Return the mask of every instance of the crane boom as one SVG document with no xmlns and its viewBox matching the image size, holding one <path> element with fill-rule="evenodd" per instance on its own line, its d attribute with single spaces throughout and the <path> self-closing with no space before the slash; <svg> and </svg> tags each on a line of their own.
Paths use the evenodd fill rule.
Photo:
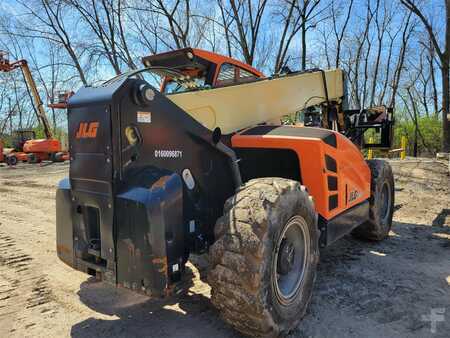
<svg viewBox="0 0 450 338">
<path fill-rule="evenodd" d="M 31 91 L 34 100 L 34 104 L 36 108 L 36 112 L 38 120 L 42 124 L 46 138 L 51 139 L 53 138 L 49 122 L 44 109 L 43 104 L 33 77 L 28 65 L 27 61 L 23 59 L 18 61 L 10 62 L 6 56 L 7 54 L 4 52 L 0 52 L 0 71 L 5 72 L 9 72 L 19 68 L 21 69 L 27 86 Z"/>
<path fill-rule="evenodd" d="M 38 92 L 37 87 L 26 60 L 20 60 L 20 66 L 23 72 L 26 82 L 32 93 L 35 103 L 37 116 L 43 126 L 45 135 L 47 139 L 51 139 L 53 137 L 48 119 L 45 112 L 42 101 Z"/>
</svg>

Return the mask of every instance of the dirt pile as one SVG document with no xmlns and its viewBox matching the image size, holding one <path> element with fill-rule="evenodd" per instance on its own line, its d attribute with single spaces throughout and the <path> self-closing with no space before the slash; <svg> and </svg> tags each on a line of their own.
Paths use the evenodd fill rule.
<svg viewBox="0 0 450 338">
<path fill-rule="evenodd" d="M 427 159 L 410 159 L 402 161 L 398 160 L 390 162 L 393 169 L 397 184 L 396 199 L 396 220 L 410 222 L 421 223 L 426 225 L 445 226 L 450 227 L 450 176 L 449 167 L 446 162 Z"/>
</svg>

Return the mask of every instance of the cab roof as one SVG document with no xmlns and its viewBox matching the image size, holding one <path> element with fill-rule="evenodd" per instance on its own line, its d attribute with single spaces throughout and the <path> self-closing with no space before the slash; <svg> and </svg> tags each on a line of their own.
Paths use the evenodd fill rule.
<svg viewBox="0 0 450 338">
<path fill-rule="evenodd" d="M 143 64 L 147 67 L 154 66 L 167 67 L 181 70 L 190 69 L 194 70 L 195 69 L 201 70 L 206 69 L 209 65 L 211 63 L 218 65 L 225 63 L 229 63 L 235 65 L 260 77 L 264 77 L 264 74 L 249 65 L 229 57 L 200 49 L 192 48 L 185 48 L 152 55 L 143 57 L 142 60 Z"/>
</svg>

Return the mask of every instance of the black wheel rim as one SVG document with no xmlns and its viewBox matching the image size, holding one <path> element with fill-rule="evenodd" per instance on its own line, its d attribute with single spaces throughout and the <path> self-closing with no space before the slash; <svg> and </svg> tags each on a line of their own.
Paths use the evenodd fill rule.
<svg viewBox="0 0 450 338">
<path fill-rule="evenodd" d="M 382 222 L 385 223 L 388 221 L 391 202 L 391 196 L 389 184 L 385 182 L 382 187 L 381 192 L 381 197 L 380 195 L 381 201 L 381 209 L 380 213 Z"/>
<path fill-rule="evenodd" d="M 275 293 L 280 303 L 284 305 L 289 305 L 296 297 L 304 280 L 310 254 L 310 238 L 307 224 L 303 217 L 299 216 L 295 216 L 289 220 L 280 236 L 275 248 L 275 256 L 273 261 L 272 278 Z"/>
</svg>

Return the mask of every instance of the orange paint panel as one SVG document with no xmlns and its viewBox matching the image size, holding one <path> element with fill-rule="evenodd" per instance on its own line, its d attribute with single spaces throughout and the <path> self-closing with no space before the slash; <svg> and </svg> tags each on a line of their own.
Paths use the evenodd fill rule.
<svg viewBox="0 0 450 338">
<path fill-rule="evenodd" d="M 266 135 L 249 135 L 237 134 L 232 137 L 232 148 L 257 148 L 290 149 L 295 151 L 299 159 L 301 174 L 302 184 L 306 186 L 310 195 L 314 197 L 317 212 L 323 217 L 328 220 L 353 206 L 362 202 L 370 197 L 370 171 L 359 149 L 350 141 L 339 133 L 336 133 L 337 148 L 329 145 L 319 138 L 313 138 L 294 136 Z M 325 154 L 336 160 L 337 173 L 327 170 L 325 159 Z M 328 190 L 328 176 L 337 177 L 338 188 L 337 192 Z M 337 207 L 330 208 L 329 196 L 338 194 Z"/>
<path fill-rule="evenodd" d="M 26 141 L 23 147 L 24 152 L 29 153 L 53 153 L 60 152 L 61 150 L 61 143 L 56 139 L 32 139 L 34 140 L 30 140 Z"/>
<path fill-rule="evenodd" d="M 225 63 L 229 63 L 237 66 L 244 69 L 249 72 L 254 74 L 258 77 L 264 77 L 264 74 L 259 71 L 251 66 L 247 64 L 226 56 L 211 52 L 199 49 L 192 48 L 194 54 L 200 57 L 218 65 Z M 216 77 L 217 75 L 218 69 L 216 72 Z M 219 68 L 221 67 L 216 67 Z"/>
</svg>

